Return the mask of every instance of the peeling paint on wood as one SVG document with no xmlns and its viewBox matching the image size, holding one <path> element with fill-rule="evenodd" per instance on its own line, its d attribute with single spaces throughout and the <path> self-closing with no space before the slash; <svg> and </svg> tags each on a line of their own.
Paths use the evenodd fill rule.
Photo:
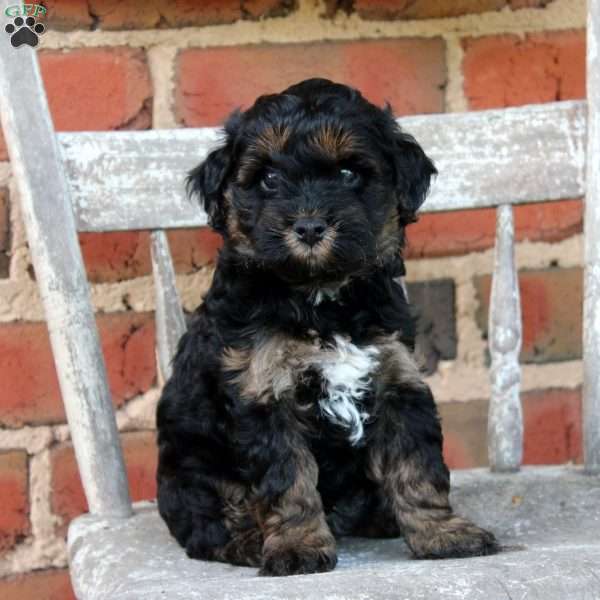
<svg viewBox="0 0 600 600">
<path fill-rule="evenodd" d="M 490 305 L 489 328 L 489 344 L 491 359 L 491 393 L 488 418 L 488 451 L 490 466 L 493 471 L 514 471 L 519 469 L 522 460 L 523 430 L 522 410 L 520 398 L 520 385 L 521 375 L 519 361 L 522 333 L 520 298 L 517 272 L 514 255 L 514 228 L 513 211 L 511 205 L 503 205 L 497 208 L 497 224 L 495 256 Z"/>
<path fill-rule="evenodd" d="M 427 212 L 495 206 L 504 203 L 515 204 L 581 196 L 584 192 L 585 102 L 566 102 L 489 111 L 408 117 L 398 120 L 402 127 L 415 136 L 435 161 L 440 173 L 423 208 Z M 73 133 L 58 134 L 71 187 L 78 229 L 84 231 L 193 227 L 207 224 L 206 215 L 197 204 L 186 198 L 184 191 L 184 177 L 220 140 L 220 130 L 211 128 L 170 130 Z"/>
<path fill-rule="evenodd" d="M 586 190 L 584 223 L 585 229 L 585 252 L 583 340 L 584 386 L 583 392 L 584 460 L 587 470 L 593 472 L 600 472 L 600 56 L 598 48 L 600 41 L 600 0 L 588 0 L 587 51 L 588 142 L 587 149 Z"/>
<path fill-rule="evenodd" d="M 164 381 L 171 376 L 171 362 L 176 350 L 178 342 L 186 329 L 185 321 L 181 304 L 175 283 L 175 275 L 167 237 L 164 231 L 154 231 L 151 235 L 151 247 L 156 306 L 157 352 L 160 371 Z"/>
<path fill-rule="evenodd" d="M 372 539 L 344 538 L 338 542 L 339 563 L 334 572 L 281 578 L 258 577 L 256 569 L 188 559 L 184 551 L 169 534 L 154 505 L 138 503 L 133 519 L 121 520 L 85 516 L 75 520 L 69 533 L 69 553 L 72 579 L 79 598 L 90 600 L 137 599 L 206 600 L 435 600 L 446 598 L 477 600 L 520 599 L 568 600 L 600 597 L 600 570 L 597 559 L 600 554 L 600 520 L 593 518 L 600 503 L 600 477 L 584 478 L 578 469 L 559 467 L 524 468 L 520 473 L 504 475 L 482 469 L 452 472 L 451 501 L 456 510 L 496 533 L 507 550 L 494 556 L 437 561 L 412 560 L 402 539 Z"/>
<path fill-rule="evenodd" d="M 0 37 L 0 105 L 3 129 L 21 199 L 21 206 L 38 283 L 46 315 L 57 373 L 74 443 L 81 476 L 90 509 L 95 514 L 128 516 L 131 512 L 127 483 L 107 379 L 72 211 L 68 185 L 46 100 L 43 85 L 34 49 L 24 46 L 17 51 L 11 46 L 8 35 Z M 1 0 L 0 7 L 2 12 L 11 2 Z"/>
</svg>

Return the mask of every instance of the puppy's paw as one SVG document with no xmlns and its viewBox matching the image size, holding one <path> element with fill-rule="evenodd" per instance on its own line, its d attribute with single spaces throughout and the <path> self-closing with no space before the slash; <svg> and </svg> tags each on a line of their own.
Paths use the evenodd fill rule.
<svg viewBox="0 0 600 600">
<path fill-rule="evenodd" d="M 494 535 L 464 519 L 457 517 L 453 517 L 445 521 L 439 522 L 434 526 L 428 527 L 421 531 L 406 535 L 406 540 L 415 557 L 425 559 L 460 558 L 495 554 L 499 551 L 500 547 Z"/>
<path fill-rule="evenodd" d="M 334 549 L 302 548 L 301 546 L 297 548 L 288 548 L 280 550 L 264 556 L 262 566 L 258 574 L 265 576 L 283 576 L 325 572 L 333 570 L 337 563 L 337 557 Z"/>
</svg>

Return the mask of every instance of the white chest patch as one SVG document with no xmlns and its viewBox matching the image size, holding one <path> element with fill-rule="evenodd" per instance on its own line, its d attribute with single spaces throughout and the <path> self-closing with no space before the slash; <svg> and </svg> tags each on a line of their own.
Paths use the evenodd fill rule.
<svg viewBox="0 0 600 600">
<path fill-rule="evenodd" d="M 324 383 L 324 397 L 318 401 L 322 414 L 333 423 L 349 430 L 349 440 L 354 446 L 364 435 L 364 422 L 370 417 L 361 407 L 361 402 L 368 390 L 371 380 L 370 375 L 377 367 L 379 363 L 377 357 L 380 351 L 374 346 L 359 347 L 340 336 L 334 336 L 335 344 L 326 355 L 320 365 Z"/>
</svg>

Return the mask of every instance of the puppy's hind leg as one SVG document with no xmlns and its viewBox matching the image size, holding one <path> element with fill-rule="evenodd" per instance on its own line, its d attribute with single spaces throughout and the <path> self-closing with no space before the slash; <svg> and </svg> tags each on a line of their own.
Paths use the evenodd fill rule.
<svg viewBox="0 0 600 600">
<path fill-rule="evenodd" d="M 177 477 L 159 477 L 158 496 L 159 511 L 171 533 L 185 550 L 189 558 L 227 562 L 240 565 L 259 566 L 262 544 L 262 536 L 259 530 L 249 524 L 244 530 L 231 528 L 231 523 L 224 514 L 223 501 L 216 488 L 209 482 L 199 485 L 196 477 L 192 488 L 184 483 L 185 477 L 181 475 Z"/>
</svg>

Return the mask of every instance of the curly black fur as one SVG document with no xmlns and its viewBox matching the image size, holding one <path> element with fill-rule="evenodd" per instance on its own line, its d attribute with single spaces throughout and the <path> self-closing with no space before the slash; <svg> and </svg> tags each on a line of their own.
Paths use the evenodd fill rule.
<svg viewBox="0 0 600 600">
<path fill-rule="evenodd" d="M 198 195 L 224 241 L 211 288 L 180 343 L 173 370 L 159 403 L 157 419 L 159 435 L 158 501 L 161 514 L 171 532 L 191 557 L 258 566 L 263 574 L 280 575 L 326 571 L 336 566 L 335 535 L 390 536 L 403 534 L 415 556 L 433 558 L 481 555 L 497 551 L 493 535 L 454 515 L 448 502 L 449 476 L 442 457 L 442 435 L 434 401 L 411 359 L 415 331 L 409 305 L 397 278 L 405 272 L 401 255 L 405 226 L 413 221 L 436 170 L 416 141 L 398 127 L 389 109 L 381 110 L 365 100 L 358 91 L 324 80 L 307 80 L 278 94 L 260 97 L 248 111 L 232 115 L 225 127 L 226 141 L 189 174 L 189 192 Z M 347 401 L 356 408 L 353 425 L 343 410 L 339 418 L 327 414 L 337 391 Z M 316 241 L 307 242 L 298 226 L 299 219 L 320 220 Z M 344 372 L 355 354 L 355 387 L 345 387 Z M 369 373 L 359 372 L 368 363 Z"/>
</svg>

